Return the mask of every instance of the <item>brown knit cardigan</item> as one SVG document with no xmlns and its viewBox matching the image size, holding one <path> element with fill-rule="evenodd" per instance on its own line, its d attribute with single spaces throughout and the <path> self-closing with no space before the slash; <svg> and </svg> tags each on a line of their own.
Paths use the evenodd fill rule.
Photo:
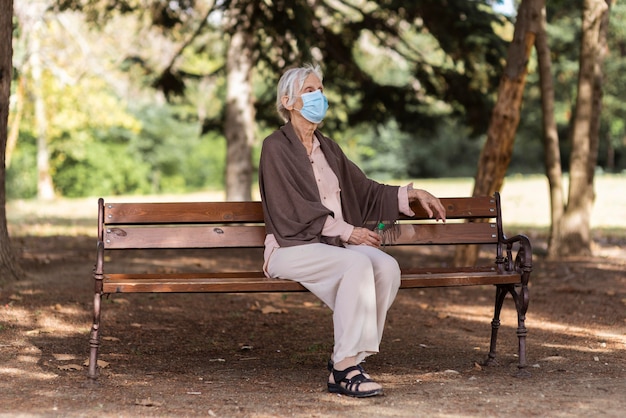
<svg viewBox="0 0 626 418">
<path fill-rule="evenodd" d="M 291 123 L 287 123 L 264 140 L 262 147 L 259 170 L 259 183 L 267 234 L 273 233 L 279 245 L 283 247 L 322 242 L 335 245 L 343 245 L 339 237 L 326 237 L 321 234 L 327 215 L 335 215 L 322 204 L 313 171 L 304 146 L 296 134 Z M 372 229 L 381 221 L 387 224 L 395 222 L 399 215 L 397 194 L 398 186 L 384 185 L 370 179 L 352 162 L 347 158 L 336 142 L 326 137 L 316 130 L 315 134 L 319 141 L 323 152 L 331 168 L 339 180 L 342 210 L 345 221 L 356 227 L 366 227 Z"/>
</svg>

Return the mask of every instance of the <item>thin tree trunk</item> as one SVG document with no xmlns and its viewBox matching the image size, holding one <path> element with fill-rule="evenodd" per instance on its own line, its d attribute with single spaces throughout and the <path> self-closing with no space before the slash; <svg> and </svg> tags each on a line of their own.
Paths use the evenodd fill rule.
<svg viewBox="0 0 626 418">
<path fill-rule="evenodd" d="M 550 234 L 548 242 L 548 257 L 552 258 L 556 256 L 558 247 L 556 240 L 560 236 L 559 227 L 564 211 L 564 194 L 558 132 L 554 114 L 554 87 L 552 75 L 552 65 L 546 30 L 546 11 L 545 6 L 542 11 L 541 28 L 536 35 L 535 46 L 537 54 L 541 89 L 544 155 L 546 174 L 549 184 L 551 211 L 551 221 Z"/>
<path fill-rule="evenodd" d="M 6 172 L 5 162 L 8 128 L 8 121 L 10 90 L 12 75 L 12 36 L 13 0 L 0 0 L 0 285 L 7 280 L 17 280 L 24 275 L 13 253 L 8 232 L 6 213 L 6 190 L 5 186 Z"/>
<path fill-rule="evenodd" d="M 10 123 L 10 130 L 8 134 L 6 150 L 6 167 L 9 168 L 11 164 L 12 155 L 16 146 L 19 135 L 19 129 L 24 109 L 25 94 L 24 77 L 18 77 L 15 98 L 15 108 L 12 119 Z"/>
<path fill-rule="evenodd" d="M 605 43 L 609 6 L 606 0 L 584 0 L 578 91 L 572 127 L 572 152 L 570 158 L 570 180 L 567 204 L 560 227 L 561 234 L 558 240 L 558 256 L 586 255 L 591 255 L 591 214 L 595 197 L 594 184 L 594 172 L 597 160 L 599 137 L 599 125 L 602 91 L 601 85 Z"/>
<path fill-rule="evenodd" d="M 539 29 L 541 12 L 546 0 L 523 0 L 520 4 L 515 25 L 514 38 L 508 49 L 506 66 L 498 91 L 498 98 L 492 114 L 487 134 L 487 140 L 483 147 L 480 157 L 473 192 L 473 196 L 491 195 L 501 189 L 511 158 L 516 131 L 519 123 L 523 92 L 526 81 L 527 66 L 531 51 L 535 41 L 535 35 Z M 478 246 L 459 246 L 455 255 L 455 265 L 474 265 L 478 257 Z"/>
<path fill-rule="evenodd" d="M 225 135 L 227 142 L 227 154 L 225 179 L 226 183 L 226 199 L 230 201 L 240 201 L 251 200 L 252 175 L 253 171 L 252 162 L 252 147 L 254 142 L 255 122 L 255 111 L 251 80 L 253 65 L 253 39 L 248 30 L 250 26 L 249 16 L 239 10 L 239 3 L 235 1 L 230 10 L 232 14 L 228 26 L 231 30 L 231 36 L 228 48 L 226 64 L 227 78 Z"/>
<path fill-rule="evenodd" d="M 35 24 L 31 35 L 32 39 L 30 47 L 31 55 L 30 59 L 33 83 L 33 91 L 35 106 L 35 118 L 37 137 L 38 198 L 44 200 L 50 200 L 54 198 L 55 194 L 52 179 L 50 172 L 48 143 L 47 136 L 47 127 L 48 123 L 47 118 L 42 76 L 42 66 L 40 58 L 40 45 L 41 27 L 42 21 L 38 20 Z"/>
<path fill-rule="evenodd" d="M 254 140 L 255 112 L 253 101 L 251 81 L 252 61 L 252 52 L 249 47 L 249 35 L 242 32 L 235 32 L 232 37 L 229 47 L 227 63 L 227 93 L 225 134 L 227 141 L 226 186 L 226 198 L 230 201 L 240 201 L 251 200 L 252 172 L 252 164 L 251 151 Z"/>
</svg>

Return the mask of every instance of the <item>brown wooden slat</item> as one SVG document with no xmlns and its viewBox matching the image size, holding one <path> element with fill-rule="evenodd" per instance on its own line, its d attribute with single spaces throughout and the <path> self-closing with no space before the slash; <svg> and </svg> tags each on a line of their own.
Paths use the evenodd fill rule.
<svg viewBox="0 0 626 418">
<path fill-rule="evenodd" d="M 265 235 L 265 226 L 253 226 L 182 226 L 171 228 L 166 226 L 154 227 L 134 227 L 130 226 L 112 227 L 105 229 L 104 236 L 105 249 L 122 249 L 191 248 L 240 247 L 256 247 L 263 246 Z"/>
<path fill-rule="evenodd" d="M 276 291 L 283 292 L 306 291 L 304 287 L 295 281 L 279 279 L 268 279 L 260 272 L 224 273 L 192 273 L 170 274 L 104 274 L 104 293 L 165 292 L 268 292 Z"/>
<path fill-rule="evenodd" d="M 304 287 L 298 283 L 290 280 L 276 279 L 268 279 L 260 272 L 224 273 L 177 273 L 161 274 L 104 274 L 104 293 L 170 292 L 288 292 L 307 291 Z M 516 284 L 520 282 L 520 276 L 515 273 L 498 274 L 492 269 L 476 269 L 464 271 L 427 273 L 408 272 L 403 274 L 401 288 L 439 287 L 473 285 Z"/>
<path fill-rule="evenodd" d="M 480 223 L 412 224 L 400 224 L 399 227 L 400 234 L 396 237 L 390 245 L 425 245 L 432 244 L 436 245 L 459 244 L 479 244 L 496 243 L 498 240 L 496 224 L 490 223 L 486 223 L 480 222 Z"/>
<path fill-rule="evenodd" d="M 251 247 L 260 247 L 264 245 L 265 228 L 261 226 L 194 226 L 171 228 L 165 226 L 161 227 L 136 227 L 108 227 L 105 232 L 105 245 L 106 249 L 144 248 L 148 249 L 181 248 Z M 432 245 L 465 244 L 484 244 L 497 242 L 497 231 L 494 224 L 479 223 L 457 224 L 399 224 L 399 235 L 387 245 Z"/>
<path fill-rule="evenodd" d="M 446 215 L 447 219 L 465 219 L 488 218 L 493 218 L 497 216 L 496 199 L 491 196 L 479 197 L 441 198 L 441 202 L 446 209 Z M 410 205 L 416 216 L 411 219 L 429 219 L 427 214 L 418 202 L 414 202 Z"/>
<path fill-rule="evenodd" d="M 228 247 L 258 247 L 263 246 L 265 237 L 265 228 L 259 225 L 219 226 L 181 226 L 174 228 L 165 226 L 151 227 L 137 227 L 128 225 L 119 227 L 107 227 L 104 234 L 105 248 L 110 249 L 144 248 L 148 249 L 169 248 L 205 248 Z M 468 244 L 481 244 L 497 242 L 497 231 L 495 224 L 479 223 L 451 223 L 447 224 L 399 224 L 399 233 L 389 245 L 424 245 L 431 244 L 442 245 L 463 243 Z"/>
<path fill-rule="evenodd" d="M 494 273 L 496 270 L 494 265 L 483 265 L 481 266 L 468 266 L 456 267 L 452 266 L 444 267 L 426 267 L 418 268 L 420 267 L 402 268 L 402 276 L 421 275 L 443 274 L 450 273 Z"/>
<path fill-rule="evenodd" d="M 263 214 L 261 202 L 257 201 L 248 202 L 189 202 L 167 203 L 104 203 L 104 224 L 124 224 L 181 223 L 210 223 L 231 222 L 252 223 L 263 222 Z M 494 197 L 479 197 L 473 198 L 464 197 L 460 198 L 440 198 L 446 210 L 447 219 L 461 219 L 490 218 L 496 216 L 496 205 Z M 416 215 L 413 219 L 429 219 L 422 207 L 415 201 L 411 206 Z"/>
<path fill-rule="evenodd" d="M 452 286 L 487 285 L 506 284 L 512 284 L 521 283 L 520 275 L 515 273 L 507 273 L 499 274 L 495 272 L 456 272 L 454 273 L 444 273 L 425 275 L 414 275 L 408 274 L 402 276 L 402 281 L 401 288 L 441 287 Z"/>
<path fill-rule="evenodd" d="M 263 214 L 261 202 L 256 201 L 252 202 L 190 202 L 168 203 L 105 203 L 104 208 L 105 215 L 104 220 L 105 224 L 143 224 L 164 223 L 168 224 L 181 223 L 209 223 L 232 222 L 252 223 L 263 222 Z"/>
</svg>

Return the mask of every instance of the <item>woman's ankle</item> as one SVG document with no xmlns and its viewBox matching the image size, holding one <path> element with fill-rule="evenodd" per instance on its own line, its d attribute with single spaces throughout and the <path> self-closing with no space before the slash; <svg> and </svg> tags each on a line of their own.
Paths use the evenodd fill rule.
<svg viewBox="0 0 626 418">
<path fill-rule="evenodd" d="M 348 357 L 341 360 L 342 361 L 335 362 L 333 368 L 336 370 L 344 370 L 348 368 L 349 367 L 355 366 L 357 365 L 355 356 L 351 357 Z"/>
</svg>

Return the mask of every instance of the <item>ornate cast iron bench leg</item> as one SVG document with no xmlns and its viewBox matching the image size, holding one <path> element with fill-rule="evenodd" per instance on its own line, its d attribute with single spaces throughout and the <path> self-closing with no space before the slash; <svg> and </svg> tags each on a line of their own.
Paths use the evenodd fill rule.
<svg viewBox="0 0 626 418">
<path fill-rule="evenodd" d="M 103 261 L 104 249 L 102 243 L 98 243 L 98 254 L 96 264 L 94 268 L 94 311 L 93 322 L 90 334 L 90 350 L 88 372 L 88 377 L 95 380 L 97 377 L 97 363 L 98 351 L 100 343 L 100 335 L 99 337 L 100 326 L 101 308 L 103 284 Z"/>
<path fill-rule="evenodd" d="M 482 364 L 488 366 L 498 364 L 496 358 L 496 349 L 498 332 L 500 325 L 500 313 L 507 293 L 510 293 L 515 303 L 518 319 L 517 335 L 519 343 L 518 352 L 519 359 L 517 377 L 527 377 L 531 375 L 526 369 L 526 340 L 527 330 L 525 326 L 525 316 L 528 306 L 528 289 L 526 285 L 522 285 L 519 293 L 516 289 L 515 285 L 499 285 L 496 290 L 496 299 L 494 313 L 494 317 L 492 321 L 492 328 L 490 350 L 488 357 Z"/>
<path fill-rule="evenodd" d="M 94 318 L 91 330 L 90 337 L 90 348 L 89 365 L 88 374 L 89 378 L 93 379 L 97 379 L 97 362 L 99 343 L 100 311 L 101 300 L 101 296 L 98 292 L 94 296 Z"/>
<path fill-rule="evenodd" d="M 496 293 L 494 311 L 494 316 L 491 323 L 492 329 L 491 333 L 490 348 L 489 354 L 487 359 L 483 363 L 483 365 L 488 366 L 497 365 L 496 355 L 496 351 L 498 332 L 500 325 L 500 315 L 503 302 L 508 291 L 504 286 L 496 286 Z"/>
</svg>

